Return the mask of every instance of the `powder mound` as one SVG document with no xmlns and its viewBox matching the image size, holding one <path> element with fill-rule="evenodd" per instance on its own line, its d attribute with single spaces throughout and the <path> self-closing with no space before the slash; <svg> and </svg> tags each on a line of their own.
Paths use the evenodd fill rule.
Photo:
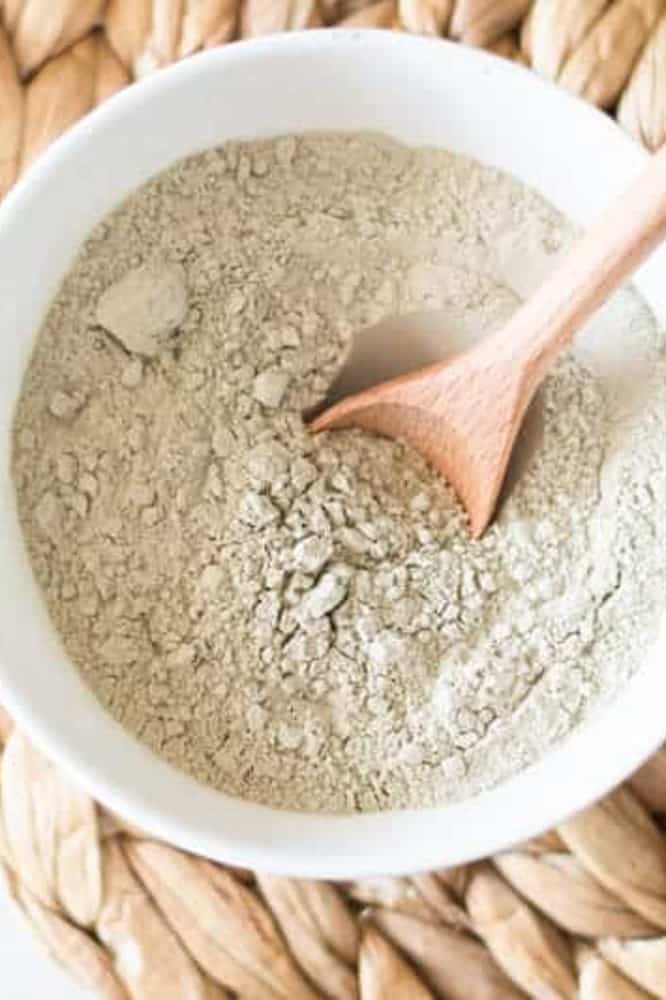
<svg viewBox="0 0 666 1000">
<path fill-rule="evenodd" d="M 206 783 L 256 801 L 296 809 L 346 811 L 424 806 L 472 796 L 533 762 L 611 699 L 639 666 L 655 634 L 666 590 L 666 372 L 663 340 L 640 297 L 625 289 L 596 317 L 549 376 L 527 418 L 496 522 L 479 542 L 469 540 L 462 511 L 446 487 L 408 447 L 355 430 L 312 436 L 301 418 L 334 380 L 352 333 L 391 313 L 441 309 L 442 354 L 465 346 L 503 322 L 566 250 L 572 230 L 543 199 L 506 175 L 442 151 L 413 149 L 374 135 L 309 135 L 223 146 L 177 164 L 139 189 L 92 233 L 49 311 L 31 360 L 16 413 L 13 461 L 18 507 L 32 565 L 67 651 L 107 710 L 156 753 Z"/>
</svg>

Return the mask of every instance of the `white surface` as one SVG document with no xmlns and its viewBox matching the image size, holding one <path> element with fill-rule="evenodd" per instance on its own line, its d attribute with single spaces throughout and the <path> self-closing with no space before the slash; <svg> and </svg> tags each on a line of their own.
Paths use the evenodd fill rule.
<svg viewBox="0 0 666 1000">
<path fill-rule="evenodd" d="M 90 994 L 83 992 L 38 946 L 29 929 L 21 925 L 10 909 L 6 899 L 0 890 L 0 991 L 1 1000 L 37 1000 L 41 998 L 52 1000 L 91 1000 Z"/>
<path fill-rule="evenodd" d="M 307 32 L 238 44 L 197 56 L 123 91 L 55 144 L 34 166 L 0 206 L 0 436 L 0 686 L 2 698 L 35 741 L 101 800 L 148 830 L 190 850 L 241 865 L 296 875 L 344 877 L 433 868 L 485 855 L 549 827 L 592 801 L 634 769 L 666 735 L 666 683 L 664 635 L 646 666 L 609 709 L 532 768 L 490 792 L 454 806 L 431 810 L 330 817 L 278 812 L 230 798 L 199 785 L 162 762 L 123 732 L 100 708 L 62 652 L 33 579 L 18 526 L 8 469 L 11 418 L 33 332 L 84 234 L 125 193 L 176 158 L 231 137 L 265 135 L 312 128 L 381 129 L 407 141 L 449 146 L 511 171 L 540 190 L 576 220 L 587 222 L 639 169 L 646 156 L 605 117 L 512 64 L 464 47 L 392 32 Z M 666 323 L 666 256 L 663 252 L 641 271 L 639 286 Z"/>
</svg>

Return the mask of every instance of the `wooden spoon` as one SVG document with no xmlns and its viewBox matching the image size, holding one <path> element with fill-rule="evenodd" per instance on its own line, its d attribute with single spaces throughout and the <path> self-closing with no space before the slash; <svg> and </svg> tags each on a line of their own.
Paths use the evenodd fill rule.
<svg viewBox="0 0 666 1000">
<path fill-rule="evenodd" d="M 309 425 L 315 431 L 355 426 L 408 442 L 428 460 L 452 486 L 467 512 L 472 537 L 480 537 L 492 518 L 516 438 L 527 408 L 551 365 L 582 325 L 666 235 L 666 145 L 651 160 L 631 186 L 573 248 L 562 265 L 502 328 L 457 356 L 385 382 L 351 396 L 321 412 Z"/>
</svg>

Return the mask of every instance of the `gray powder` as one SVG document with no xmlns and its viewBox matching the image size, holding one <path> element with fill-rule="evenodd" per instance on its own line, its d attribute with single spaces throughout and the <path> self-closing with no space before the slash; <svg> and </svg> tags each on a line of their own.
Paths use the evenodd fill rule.
<svg viewBox="0 0 666 1000">
<path fill-rule="evenodd" d="M 455 498 L 414 452 L 399 444 L 352 430 L 313 438 L 300 417 L 332 381 L 351 333 L 391 312 L 443 308 L 452 346 L 497 327 L 546 273 L 572 235 L 562 218 L 539 197 L 508 176 L 445 152 L 409 149 L 380 136 L 312 136 L 226 146 L 179 163 L 144 186 L 94 231 L 50 310 L 26 376 L 15 424 L 14 473 L 22 524 L 36 575 L 67 651 L 112 716 L 160 755 L 216 788 L 276 806 L 345 811 L 428 805 L 467 796 L 527 766 L 610 699 L 638 667 L 654 635 L 666 588 L 666 373 L 661 337 L 641 300 L 629 289 L 614 299 L 548 379 L 531 412 L 500 517 L 480 542 L 470 542 Z"/>
</svg>

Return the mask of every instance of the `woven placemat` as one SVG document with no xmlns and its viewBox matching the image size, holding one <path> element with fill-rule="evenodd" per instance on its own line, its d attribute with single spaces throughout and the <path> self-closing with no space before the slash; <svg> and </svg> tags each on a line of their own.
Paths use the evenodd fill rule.
<svg viewBox="0 0 666 1000">
<path fill-rule="evenodd" d="M 211 1000 L 235 995 L 256 1000 L 313 998 L 508 1000 L 514 998 L 612 1000 L 666 996 L 666 749 L 662 749 L 629 783 L 555 831 L 483 863 L 406 878 L 384 878 L 338 885 L 273 877 L 225 868 L 151 840 L 99 807 L 43 758 L 0 710 L 0 882 L 52 954 L 95 995 L 110 1000 Z M 616 115 L 623 126 L 652 149 L 666 137 L 666 0 L 325 0 L 0 0 L 0 196 L 53 137 L 131 80 L 206 47 L 269 32 L 340 23 L 446 35 L 520 61 Z"/>
</svg>

